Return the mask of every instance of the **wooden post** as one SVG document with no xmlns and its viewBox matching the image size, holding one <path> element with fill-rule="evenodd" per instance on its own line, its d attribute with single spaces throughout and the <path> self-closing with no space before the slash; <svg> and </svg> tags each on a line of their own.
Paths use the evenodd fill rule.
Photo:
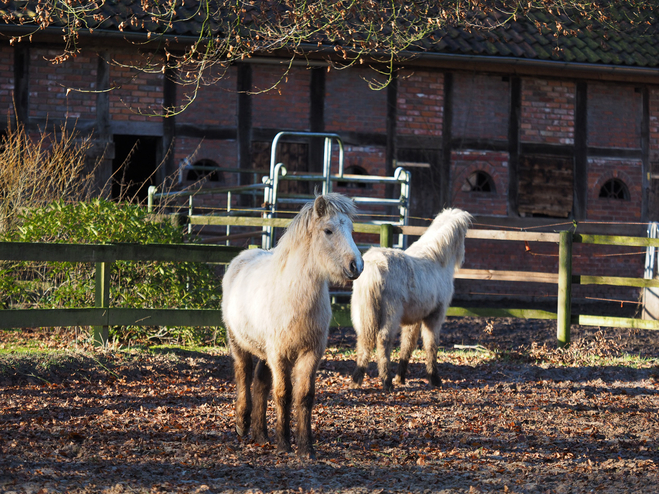
<svg viewBox="0 0 659 494">
<path fill-rule="evenodd" d="M 96 262 L 95 285 L 95 307 L 100 308 L 109 308 L 110 269 L 111 263 L 101 262 Z M 109 337 L 109 326 L 105 325 L 101 326 L 94 326 L 93 331 L 93 342 L 94 346 L 107 346 Z"/>
<path fill-rule="evenodd" d="M 390 224 L 380 224 L 380 247 L 393 247 L 393 226 Z"/>
<path fill-rule="evenodd" d="M 559 250 L 558 296 L 557 317 L 557 338 L 559 347 L 567 347 L 570 342 L 571 312 L 571 295 L 572 273 L 572 243 L 573 237 L 570 231 L 560 231 Z"/>
</svg>

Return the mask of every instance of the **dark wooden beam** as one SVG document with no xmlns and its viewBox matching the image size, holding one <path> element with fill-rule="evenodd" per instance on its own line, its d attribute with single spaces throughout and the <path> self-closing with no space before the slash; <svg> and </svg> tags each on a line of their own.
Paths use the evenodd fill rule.
<svg viewBox="0 0 659 494">
<path fill-rule="evenodd" d="M 509 145 L 506 140 L 483 139 L 463 138 L 453 138 L 451 144 L 451 148 L 455 150 L 468 150 L 491 151 L 509 151 Z"/>
<path fill-rule="evenodd" d="M 249 170 L 252 166 L 251 146 L 252 140 L 252 103 L 250 92 L 252 89 L 252 66 L 249 64 L 239 64 L 237 71 L 238 113 L 237 141 L 238 151 L 238 166 L 242 169 Z M 251 174 L 247 173 L 240 173 L 239 180 L 240 185 L 248 185 L 251 180 Z M 240 204 L 247 207 L 250 198 L 242 194 Z"/>
<path fill-rule="evenodd" d="M 588 180 L 588 124 L 587 119 L 588 97 L 588 87 L 586 82 L 580 81 L 576 86 L 575 119 L 574 142 L 574 169 L 573 214 L 575 219 L 582 220 L 586 218 L 587 206 Z"/>
<path fill-rule="evenodd" d="M 176 117 L 173 110 L 176 108 L 176 69 L 166 68 L 163 86 L 163 105 L 167 113 L 163 121 L 163 134 L 161 150 L 162 154 L 158 161 L 159 163 L 164 157 L 165 161 L 164 166 L 159 168 L 158 177 L 158 183 L 163 183 L 167 177 L 176 171 L 177 165 L 174 161 L 174 152 L 176 129 Z"/>
<path fill-rule="evenodd" d="M 398 79 L 395 75 L 387 86 L 387 98 L 386 129 L 386 157 L 385 174 L 392 177 L 394 170 L 394 164 L 396 160 L 396 149 L 397 119 L 398 113 L 397 109 L 398 91 Z"/>
<path fill-rule="evenodd" d="M 237 128 L 228 128 L 212 125 L 203 125 L 184 123 L 175 123 L 175 132 L 178 137 L 187 137 L 217 140 L 237 140 Z"/>
<path fill-rule="evenodd" d="M 109 52 L 105 51 L 101 51 L 98 56 L 97 63 L 97 78 L 96 82 L 98 91 L 96 95 L 96 125 L 97 131 L 101 140 L 107 140 L 110 135 L 110 107 L 109 98 L 110 76 L 110 67 L 108 61 L 110 57 Z"/>
<path fill-rule="evenodd" d="M 325 131 L 324 111 L 325 107 L 326 83 L 326 67 L 313 67 L 310 71 L 310 106 L 309 127 L 311 132 L 316 132 L 320 133 Z M 322 173 L 324 150 L 324 139 L 320 138 L 314 138 L 310 140 L 309 151 L 309 171 Z"/>
<path fill-rule="evenodd" d="M 650 165 L 650 115 L 649 90 L 647 86 L 643 86 L 642 91 L 642 110 L 641 133 L 642 161 L 642 203 L 641 220 L 646 223 L 649 219 L 650 213 L 650 176 L 651 172 Z"/>
<path fill-rule="evenodd" d="M 572 157 L 574 154 L 574 146 L 570 145 L 539 143 L 519 143 L 519 154 L 522 155 L 532 154 L 537 155 L 546 155 L 557 156 Z"/>
<path fill-rule="evenodd" d="M 518 201 L 519 179 L 518 171 L 519 167 L 520 145 L 519 132 L 521 117 L 521 79 L 516 76 L 510 78 L 510 104 L 508 134 L 509 171 L 508 182 L 508 215 L 514 217 L 518 217 Z"/>
<path fill-rule="evenodd" d="M 393 176 L 395 164 L 397 157 L 396 137 L 397 131 L 397 119 L 398 79 L 395 75 L 387 86 L 386 105 L 387 105 L 386 120 L 386 142 L 385 165 L 385 176 Z M 385 196 L 389 198 L 393 197 L 394 189 L 394 185 L 388 184 L 385 187 Z M 395 208 L 389 208 L 389 213 L 392 214 Z"/>
<path fill-rule="evenodd" d="M 103 160 L 99 163 L 95 172 L 95 178 L 98 189 L 110 195 L 111 193 L 112 161 L 115 156 L 115 149 L 111 133 L 110 104 L 109 94 L 110 82 L 110 66 L 108 62 L 110 59 L 109 51 L 103 50 L 98 52 L 97 66 L 96 86 L 98 90 L 96 94 L 96 119 L 94 125 L 94 130 L 97 135 L 96 141 L 98 146 L 95 152 L 96 156 L 103 156 Z M 109 190 L 105 187 L 109 185 Z"/>
<path fill-rule="evenodd" d="M 30 51 L 27 43 L 17 43 L 14 49 L 14 92 L 15 118 L 17 122 L 24 124 L 26 128 L 29 126 L 29 71 Z"/>
<path fill-rule="evenodd" d="M 442 140 L 442 158 L 440 166 L 440 181 L 441 185 L 440 192 L 440 203 L 442 208 L 450 206 L 450 192 L 452 141 L 453 103 L 453 74 L 450 72 L 444 72 L 444 100 L 443 117 Z"/>
<path fill-rule="evenodd" d="M 404 148 L 409 149 L 430 150 L 442 150 L 442 141 L 436 137 L 432 136 L 399 135 L 396 140 L 396 145 L 398 149 Z"/>
<path fill-rule="evenodd" d="M 587 147 L 587 157 L 595 157 L 627 159 L 641 160 L 643 157 L 643 149 L 635 149 L 631 148 L 627 149 L 615 148 Z"/>
</svg>

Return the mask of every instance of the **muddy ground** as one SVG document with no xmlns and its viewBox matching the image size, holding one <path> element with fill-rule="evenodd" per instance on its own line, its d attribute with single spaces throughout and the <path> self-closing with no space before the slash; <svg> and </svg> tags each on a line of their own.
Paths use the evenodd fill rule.
<svg viewBox="0 0 659 494">
<path fill-rule="evenodd" d="M 361 390 L 348 388 L 354 361 L 354 333 L 349 329 L 332 331 L 328 350 L 317 375 L 317 393 L 313 419 L 317 461 L 302 461 L 290 454 L 278 454 L 270 444 L 259 445 L 240 440 L 233 430 L 233 387 L 230 357 L 224 349 L 204 351 L 161 349 L 148 352 L 109 352 L 72 351 L 41 357 L 0 356 L 0 492 L 32 493 L 223 492 L 482 492 L 556 493 L 571 492 L 656 492 L 659 488 L 659 340 L 655 332 L 573 327 L 573 346 L 569 351 L 555 350 L 555 322 L 504 319 L 449 319 L 445 325 L 439 357 L 443 388 L 429 390 L 423 371 L 421 351 L 416 352 L 407 383 L 389 394 L 382 393 L 373 364 Z M 6 333 L 0 345 L 11 344 Z M 456 352 L 455 345 L 468 347 Z"/>
</svg>

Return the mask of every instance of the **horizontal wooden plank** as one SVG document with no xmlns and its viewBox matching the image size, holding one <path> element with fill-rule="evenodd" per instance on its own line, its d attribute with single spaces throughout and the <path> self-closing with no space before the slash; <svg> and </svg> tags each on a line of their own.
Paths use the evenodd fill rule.
<svg viewBox="0 0 659 494">
<path fill-rule="evenodd" d="M 448 316 L 467 317 L 509 317 L 529 319 L 557 319 L 556 313 L 542 310 L 493 308 L 471 308 L 449 307 L 447 314 Z"/>
<path fill-rule="evenodd" d="M 623 277 L 597 276 L 573 275 L 572 278 L 572 283 L 584 285 L 606 285 L 619 286 L 642 287 L 659 287 L 659 279 L 648 279 Z"/>
<path fill-rule="evenodd" d="M 632 247 L 648 247 L 650 246 L 659 247 L 659 239 L 655 239 L 640 237 L 617 236 L 609 235 L 598 235 L 576 234 L 573 237 L 573 242 L 578 243 L 604 245 L 631 246 Z"/>
<path fill-rule="evenodd" d="M 659 330 L 659 320 L 648 320 L 629 318 L 583 315 L 572 316 L 571 320 L 572 324 L 577 324 L 581 325 L 610 327 L 623 328 L 630 328 L 652 330 Z"/>
<path fill-rule="evenodd" d="M 552 273 L 535 272 L 513 271 L 482 270 L 474 269 L 461 269 L 455 272 L 455 278 L 460 279 L 490 280 L 503 281 L 535 282 L 542 283 L 549 283 L 554 284 L 558 283 L 558 273 Z"/>
<path fill-rule="evenodd" d="M 542 310 L 522 309 L 477 308 L 449 307 L 446 315 L 456 317 L 509 317 L 529 319 L 556 319 L 556 313 Z M 352 327 L 352 323 L 350 313 L 350 305 L 344 304 L 336 304 L 332 306 L 332 316 L 331 327 Z"/>
<path fill-rule="evenodd" d="M 469 229 L 465 237 L 473 239 L 506 240 L 542 242 L 547 242 L 558 243 L 560 235 L 558 233 L 538 232 L 505 231 L 497 230 L 487 230 Z"/>
<path fill-rule="evenodd" d="M 25 261 L 80 262 L 113 262 L 118 260 L 133 261 L 207 262 L 227 263 L 231 261 L 243 248 L 213 245 L 187 244 L 73 244 L 6 242 L 0 242 L 0 260 Z"/>
<path fill-rule="evenodd" d="M 376 224 L 358 223 L 353 223 L 353 231 L 359 233 L 365 233 L 380 234 L 380 225 Z"/>
<path fill-rule="evenodd" d="M 287 227 L 291 222 L 293 218 L 271 218 L 249 217 L 223 216 L 208 216 L 194 215 L 189 217 L 189 222 L 194 225 L 212 225 L 247 226 L 258 226 Z"/>
<path fill-rule="evenodd" d="M 220 310 L 202 309 L 146 309 L 112 308 L 108 309 L 98 308 L 82 308 L 78 309 L 13 309 L 0 311 L 0 328 L 4 329 L 17 328 L 31 328 L 65 326 L 100 326 L 104 325 L 117 326 L 126 326 L 130 325 L 143 326 L 220 326 L 222 319 Z"/>
</svg>

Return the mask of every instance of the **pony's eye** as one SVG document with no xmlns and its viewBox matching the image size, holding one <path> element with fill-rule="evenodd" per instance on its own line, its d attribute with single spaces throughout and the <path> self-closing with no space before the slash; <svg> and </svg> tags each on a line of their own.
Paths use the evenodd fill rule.
<svg viewBox="0 0 659 494">
<path fill-rule="evenodd" d="M 330 229 L 325 229 L 325 234 L 328 235 L 332 235 L 333 233 L 334 232 Z"/>
</svg>

